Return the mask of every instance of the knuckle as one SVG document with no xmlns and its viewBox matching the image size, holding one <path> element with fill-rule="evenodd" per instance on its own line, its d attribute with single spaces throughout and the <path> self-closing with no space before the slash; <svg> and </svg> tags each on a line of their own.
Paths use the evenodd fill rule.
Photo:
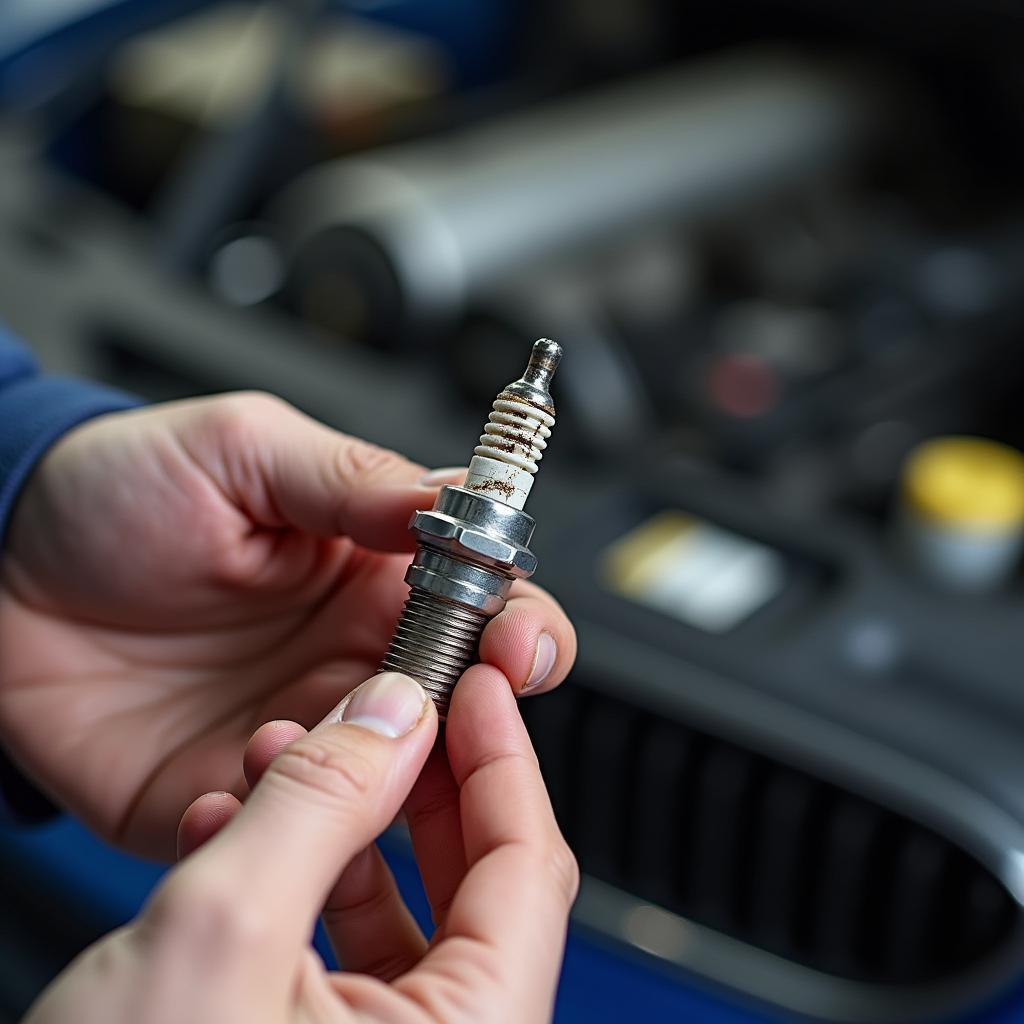
<svg viewBox="0 0 1024 1024">
<path fill-rule="evenodd" d="M 260 415 L 270 416 L 277 415 L 292 408 L 284 399 L 270 392 L 258 390 L 247 390 L 228 396 L 228 400 L 234 400 L 242 410 L 245 416 L 259 418 Z"/>
<path fill-rule="evenodd" d="M 396 452 L 361 440 L 351 439 L 337 446 L 333 469 L 339 481 L 347 485 L 364 484 L 391 476 L 406 465 L 406 460 Z"/>
<path fill-rule="evenodd" d="M 432 793 L 424 799 L 406 807 L 405 812 L 408 825 L 411 830 L 419 831 L 430 827 L 432 823 L 455 818 L 458 810 L 457 803 L 453 801 L 453 796 L 446 792 Z"/>
<path fill-rule="evenodd" d="M 290 745 L 272 762 L 267 774 L 276 775 L 315 794 L 328 797 L 335 803 L 349 804 L 364 801 L 374 789 L 375 775 L 374 765 L 366 755 L 356 750 L 334 748 L 313 737 L 307 737 Z"/>
<path fill-rule="evenodd" d="M 289 406 L 281 399 L 267 392 L 255 391 L 246 391 L 212 399 L 208 414 L 218 434 L 230 438 L 245 438 L 269 420 L 280 416 Z"/>
<path fill-rule="evenodd" d="M 409 971 L 416 963 L 406 953 L 386 953 L 360 964 L 359 973 L 364 974 L 384 982 L 389 983 Z"/>
<path fill-rule="evenodd" d="M 451 941 L 459 945 L 460 961 L 457 969 L 447 965 L 436 967 L 429 973 L 413 971 L 398 981 L 396 987 L 402 995 L 421 1008 L 429 1021 L 447 1024 L 469 1024 L 480 1020 L 482 995 L 495 992 L 504 992 L 505 980 L 490 947 L 472 940 L 456 939 Z"/>
<path fill-rule="evenodd" d="M 159 936 L 178 945 L 196 950 L 206 956 L 212 951 L 242 951 L 257 948 L 267 940 L 269 928 L 261 907 L 252 901 L 237 898 L 224 883 L 222 879 L 196 873 L 190 874 L 182 873 L 176 876 L 158 892 L 146 915 L 147 921 Z"/>
<path fill-rule="evenodd" d="M 331 927 L 348 925 L 354 921 L 371 919 L 380 916 L 382 912 L 388 910 L 394 899 L 393 893 L 388 887 L 378 887 L 367 893 L 352 897 L 335 897 L 322 909 L 321 916 L 326 926 Z"/>
</svg>

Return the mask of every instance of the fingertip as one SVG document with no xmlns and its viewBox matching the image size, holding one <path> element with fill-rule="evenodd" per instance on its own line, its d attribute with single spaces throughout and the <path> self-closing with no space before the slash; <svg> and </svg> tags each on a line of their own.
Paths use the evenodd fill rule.
<svg viewBox="0 0 1024 1024">
<path fill-rule="evenodd" d="M 251 790 L 257 783 L 273 760 L 289 745 L 306 734 L 307 730 L 297 722 L 286 720 L 277 720 L 263 724 L 251 737 L 243 755 L 243 769 L 247 784 Z"/>
<path fill-rule="evenodd" d="M 514 693 L 519 696 L 540 694 L 555 688 L 564 680 L 576 657 L 576 635 L 571 623 L 554 601 L 531 594 L 512 598 L 501 613 L 489 622 L 481 638 L 480 660 L 498 668 L 508 679 Z"/>
<path fill-rule="evenodd" d="M 238 798 L 227 792 L 211 792 L 198 797 L 185 811 L 180 821 L 177 833 L 177 852 L 178 860 L 186 857 L 205 843 L 224 827 L 235 815 L 242 806 Z"/>
<path fill-rule="evenodd" d="M 472 665 L 464 672 L 452 694 L 449 717 L 449 723 L 452 716 L 477 715 L 492 710 L 502 713 L 515 708 L 514 700 L 507 693 L 511 688 L 507 676 L 495 665 L 481 662 Z"/>
</svg>

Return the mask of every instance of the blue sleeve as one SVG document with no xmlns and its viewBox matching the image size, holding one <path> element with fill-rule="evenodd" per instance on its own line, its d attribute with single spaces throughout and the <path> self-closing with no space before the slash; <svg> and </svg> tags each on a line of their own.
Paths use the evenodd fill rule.
<svg viewBox="0 0 1024 1024">
<path fill-rule="evenodd" d="M 26 349 L 19 345 L 0 326 L 0 555 L 9 520 L 19 491 L 42 456 L 67 431 L 86 420 L 104 413 L 128 408 L 138 404 L 137 400 L 113 390 L 81 381 L 42 374 Z M 30 821 L 43 819 L 54 812 L 53 806 L 26 781 L 0 749 L 0 820 Z"/>
<path fill-rule="evenodd" d="M 0 545 L 5 537 L 9 518 L 19 491 L 34 467 L 47 450 L 67 431 L 84 421 L 104 413 L 128 408 L 138 404 L 137 399 L 101 386 L 73 379 L 41 374 L 31 355 L 0 328 Z"/>
</svg>

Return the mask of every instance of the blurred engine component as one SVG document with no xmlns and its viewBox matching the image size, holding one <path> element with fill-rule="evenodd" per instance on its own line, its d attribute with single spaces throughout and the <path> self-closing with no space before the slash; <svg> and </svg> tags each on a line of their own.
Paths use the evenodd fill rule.
<svg viewBox="0 0 1024 1024">
<path fill-rule="evenodd" d="M 612 592 L 704 631 L 726 633 L 780 595 L 785 583 L 786 569 L 784 557 L 770 548 L 698 518 L 675 511 L 662 511 L 614 541 L 602 556 L 602 577 Z"/>
<path fill-rule="evenodd" d="M 401 108 L 437 96 L 447 80 L 442 56 L 427 41 L 356 19 L 326 17 L 327 0 L 259 5 L 223 4 L 130 41 L 117 55 L 111 68 L 112 98 L 119 106 L 125 152 L 134 152 L 135 125 L 155 130 L 171 148 L 162 158 L 175 168 L 154 202 L 164 264 L 176 269 L 198 270 L 219 228 L 245 215 L 266 189 L 275 190 L 274 166 L 285 176 L 295 173 L 281 157 L 282 142 L 295 135 L 296 121 L 315 125 L 329 136 L 351 132 L 369 142 Z"/>
<path fill-rule="evenodd" d="M 113 98 L 127 106 L 162 112 L 168 116 L 201 127 L 221 129 L 247 113 L 272 74 L 279 41 L 287 31 L 285 6 L 230 3 L 217 5 L 158 29 L 137 36 L 119 50 L 109 72 Z M 290 85 L 296 105 L 310 112 L 313 119 L 329 124 L 377 117 L 403 103 L 420 102 L 443 91 L 449 76 L 442 53 L 425 38 L 357 18 L 332 17 L 318 21 L 317 31 L 292 71 Z"/>
<path fill-rule="evenodd" d="M 902 501 L 897 526 L 899 546 L 907 561 L 931 582 L 948 589 L 974 593 L 995 590 L 1013 574 L 1024 542 L 1024 456 L 1010 447 L 983 438 L 949 437 L 935 439 L 918 447 L 911 454 L 904 469 Z"/>
<path fill-rule="evenodd" d="M 828 168 L 849 167 L 884 120 L 876 83 L 847 69 L 788 53 L 753 52 L 670 71 L 427 142 L 410 144 L 324 165 L 299 178 L 273 206 L 270 218 L 280 225 L 289 259 L 292 300 L 301 313 L 348 336 L 393 346 L 453 325 L 469 297 L 513 272 L 666 219 L 695 220 L 801 185 Z"/>
</svg>

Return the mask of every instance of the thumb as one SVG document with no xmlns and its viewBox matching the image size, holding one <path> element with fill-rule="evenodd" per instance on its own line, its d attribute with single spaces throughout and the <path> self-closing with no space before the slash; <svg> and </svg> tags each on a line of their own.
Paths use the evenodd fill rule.
<svg viewBox="0 0 1024 1024">
<path fill-rule="evenodd" d="M 178 870 L 178 889 L 216 890 L 227 904 L 245 905 L 257 894 L 263 915 L 274 924 L 273 946 L 284 951 L 306 942 L 331 887 L 349 862 L 387 827 L 399 811 L 429 753 L 437 731 L 436 710 L 419 683 L 399 673 L 381 673 L 355 689 L 319 726 L 284 749 L 272 762 L 237 816 Z"/>
<path fill-rule="evenodd" d="M 203 401 L 203 414 L 190 424 L 190 448 L 215 480 L 219 488 L 259 526 L 298 528 L 325 537 L 348 535 L 364 546 L 385 550 L 405 550 L 412 544 L 407 527 L 412 511 L 432 505 L 436 490 L 419 485 L 426 469 L 396 453 L 326 427 L 272 395 L 242 393 Z"/>
</svg>

